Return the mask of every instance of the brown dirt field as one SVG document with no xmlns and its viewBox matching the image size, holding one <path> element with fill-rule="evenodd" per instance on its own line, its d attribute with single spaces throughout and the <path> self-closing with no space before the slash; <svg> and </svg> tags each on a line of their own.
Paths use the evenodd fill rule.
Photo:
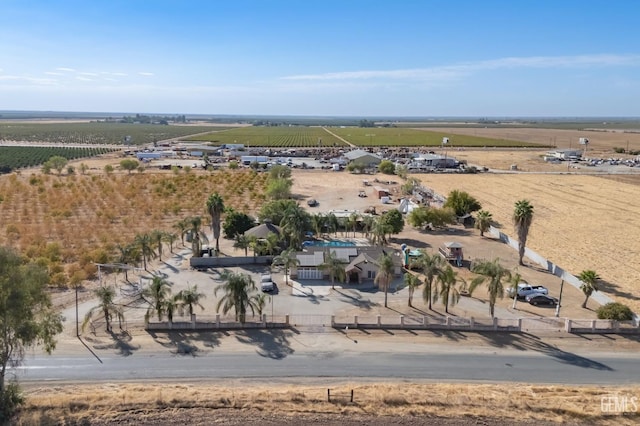
<svg viewBox="0 0 640 426">
<path fill-rule="evenodd" d="M 449 132 L 453 135 L 457 134 L 506 139 L 527 142 L 539 143 L 545 145 L 554 145 L 560 148 L 579 148 L 578 141 L 580 137 L 587 137 L 589 141 L 588 151 L 603 151 L 611 152 L 614 147 L 626 148 L 628 141 L 630 150 L 640 150 L 640 133 L 626 133 L 615 131 L 588 131 L 570 130 L 523 128 L 456 128 L 436 128 L 440 132 Z M 451 143 L 455 148 L 455 136 L 451 136 Z"/>
<path fill-rule="evenodd" d="M 176 424 L 271 425 L 315 424 L 330 425 L 499 425 L 522 425 L 579 424 L 626 425 L 637 424 L 638 413 L 632 413 L 628 416 L 610 416 L 601 412 L 601 397 L 608 394 L 637 395 L 640 388 L 618 388 L 523 385 L 477 385 L 400 383 L 367 384 L 337 383 L 313 385 L 259 384 L 238 381 L 230 384 L 161 384 L 108 384 L 100 386 L 58 386 L 30 390 L 28 404 L 15 425 L 52 424 L 76 424 L 109 425 L 113 424 L 160 425 Z M 333 402 L 327 402 L 326 391 L 328 387 L 344 395 L 354 390 L 354 403 L 343 396 Z"/>
</svg>

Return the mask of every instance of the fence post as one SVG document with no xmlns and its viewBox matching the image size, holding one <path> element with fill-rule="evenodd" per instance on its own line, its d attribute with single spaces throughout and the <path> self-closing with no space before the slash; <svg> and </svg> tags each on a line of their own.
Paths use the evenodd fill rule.
<svg viewBox="0 0 640 426">
<path fill-rule="evenodd" d="M 381 327 L 381 315 L 377 315 L 377 323 L 378 327 Z"/>
<path fill-rule="evenodd" d="M 613 324 L 614 330 L 616 333 L 620 331 L 620 326 L 619 321 L 615 320 L 614 319 Z"/>
<path fill-rule="evenodd" d="M 268 315 L 264 314 L 262 316 L 262 323 L 263 327 L 266 327 L 267 320 L 267 316 Z"/>
<path fill-rule="evenodd" d="M 194 313 L 192 314 L 191 315 L 192 329 L 196 330 L 196 314 Z"/>
<path fill-rule="evenodd" d="M 286 314 L 285 319 L 285 323 L 288 327 L 290 322 L 290 318 L 289 314 Z"/>
<path fill-rule="evenodd" d="M 591 323 L 591 331 L 594 332 L 596 331 L 596 320 L 592 320 Z"/>
<path fill-rule="evenodd" d="M 470 329 L 472 329 L 473 330 L 475 325 L 475 321 L 473 317 L 470 317 L 469 321 L 469 325 Z"/>
<path fill-rule="evenodd" d="M 403 329 L 405 325 L 404 316 L 404 315 L 400 315 L 400 324 Z"/>
<path fill-rule="evenodd" d="M 521 332 L 522 330 L 522 326 L 523 320 L 522 318 L 518 318 L 517 326 L 518 328 L 518 332 Z"/>
<path fill-rule="evenodd" d="M 354 328 L 358 328 L 358 315 L 354 315 Z"/>
<path fill-rule="evenodd" d="M 330 393 L 330 389 L 327 389 L 327 398 L 328 402 L 331 402 Z"/>
<path fill-rule="evenodd" d="M 352 388 L 351 391 L 350 402 L 353 403 L 354 396 L 354 392 Z"/>
<path fill-rule="evenodd" d="M 331 326 L 334 327 L 335 325 L 335 315 L 331 315 Z"/>
<path fill-rule="evenodd" d="M 446 318 L 445 324 L 448 329 L 451 325 L 451 319 L 448 315 Z"/>
<path fill-rule="evenodd" d="M 494 332 L 495 331 L 497 331 L 498 327 L 498 319 L 497 317 L 493 317 L 493 324 L 492 324 Z"/>
<path fill-rule="evenodd" d="M 216 327 L 219 329 L 221 325 L 220 314 L 216 314 Z"/>
<path fill-rule="evenodd" d="M 169 320 L 168 323 L 168 329 L 171 330 L 172 330 L 172 326 L 173 324 L 171 320 Z"/>
<path fill-rule="evenodd" d="M 568 318 L 566 318 L 565 321 L 565 331 L 569 333 L 571 332 L 572 322 L 572 320 Z"/>
</svg>

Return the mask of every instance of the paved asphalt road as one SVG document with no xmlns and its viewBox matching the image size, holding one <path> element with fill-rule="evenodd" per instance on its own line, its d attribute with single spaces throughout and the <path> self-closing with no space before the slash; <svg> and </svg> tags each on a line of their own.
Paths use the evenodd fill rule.
<svg viewBox="0 0 640 426">
<path fill-rule="evenodd" d="M 101 358 L 102 363 L 92 355 L 57 357 L 37 356 L 26 359 L 25 365 L 15 371 L 22 383 L 40 384 L 47 381 L 91 382 L 150 381 L 232 379 L 248 379 L 296 382 L 299 378 L 425 380 L 451 382 L 457 381 L 472 382 L 480 381 L 579 384 L 613 384 L 618 385 L 638 383 L 638 369 L 640 362 L 634 354 L 601 354 L 591 359 L 568 352 L 501 351 L 494 353 L 441 353 L 343 352 L 314 352 L 286 354 L 256 352 L 238 353 L 210 353 L 202 355 L 150 354 L 138 354 L 126 357 L 109 355 Z"/>
</svg>

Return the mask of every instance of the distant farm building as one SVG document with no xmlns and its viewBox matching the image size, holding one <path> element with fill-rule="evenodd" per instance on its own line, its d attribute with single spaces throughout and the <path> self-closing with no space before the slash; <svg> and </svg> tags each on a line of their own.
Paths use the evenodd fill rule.
<svg viewBox="0 0 640 426">
<path fill-rule="evenodd" d="M 375 154 L 359 149 L 355 150 L 344 153 L 344 157 L 348 160 L 349 164 L 353 164 L 365 167 L 374 167 L 380 164 L 382 158 Z"/>
<path fill-rule="evenodd" d="M 547 154 L 553 157 L 562 160 L 566 160 L 581 159 L 583 150 L 573 149 L 558 149 L 560 150 L 551 151 Z"/>
<path fill-rule="evenodd" d="M 434 154 L 423 154 L 413 159 L 410 165 L 409 164 L 409 169 L 416 168 L 418 169 L 423 168 L 454 168 L 458 166 L 459 162 L 455 158 L 451 157 Z"/>
</svg>

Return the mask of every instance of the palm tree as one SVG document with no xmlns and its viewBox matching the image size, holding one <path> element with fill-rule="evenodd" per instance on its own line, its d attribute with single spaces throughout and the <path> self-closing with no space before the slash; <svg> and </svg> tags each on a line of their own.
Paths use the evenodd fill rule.
<svg viewBox="0 0 640 426">
<path fill-rule="evenodd" d="M 174 228 L 178 230 L 181 239 L 181 243 L 184 247 L 184 236 L 188 231 L 190 227 L 189 222 L 185 219 L 178 221 L 174 226 Z"/>
<path fill-rule="evenodd" d="M 245 257 L 248 256 L 248 249 L 250 246 L 251 241 L 250 237 L 247 236 L 243 234 L 237 234 L 235 238 L 235 241 L 233 247 L 236 248 L 240 249 L 244 249 L 245 255 Z"/>
<path fill-rule="evenodd" d="M 271 233 L 269 233 L 262 241 L 264 244 L 264 248 L 266 252 L 270 255 L 272 255 L 277 251 L 279 247 L 280 239 L 281 238 L 279 234 Z"/>
<path fill-rule="evenodd" d="M 342 282 L 344 282 L 346 278 L 345 264 L 337 255 L 335 251 L 326 251 L 324 258 L 324 263 L 320 264 L 318 268 L 329 273 L 330 278 L 332 287 L 333 290 L 336 277 Z"/>
<path fill-rule="evenodd" d="M 353 212 L 349 217 L 348 220 L 348 224 L 349 226 L 353 232 L 353 236 L 355 239 L 356 235 L 356 231 L 358 223 L 359 217 L 358 213 Z"/>
<path fill-rule="evenodd" d="M 489 298 L 490 314 L 493 319 L 494 315 L 494 309 L 498 297 L 502 299 L 504 296 L 504 289 L 503 280 L 509 281 L 512 280 L 512 275 L 510 271 L 502 266 L 499 262 L 499 258 L 492 261 L 483 261 L 477 264 L 473 267 L 472 272 L 481 275 L 473 279 L 469 288 L 469 294 L 472 294 L 475 289 L 482 283 L 487 282 L 488 288 Z"/>
<path fill-rule="evenodd" d="M 308 218 L 309 216 L 302 207 L 297 204 L 287 207 L 280 223 L 283 233 L 288 239 L 289 247 L 293 247 L 298 249 L 301 248 L 302 242 L 304 238 L 304 233 L 308 228 L 309 222 Z"/>
<path fill-rule="evenodd" d="M 182 314 L 182 310 L 186 307 L 190 317 L 194 312 L 194 305 L 200 307 L 202 311 L 204 308 L 199 301 L 207 296 L 203 293 L 198 292 L 197 285 L 180 291 L 177 296 L 177 299 L 181 302 L 180 306 L 181 316 Z"/>
<path fill-rule="evenodd" d="M 195 216 L 187 218 L 187 222 L 189 225 L 189 229 L 188 231 L 192 239 L 192 252 L 194 256 L 199 256 L 202 248 L 202 243 L 208 243 L 208 239 L 205 233 L 201 230 L 202 224 L 202 216 Z"/>
<path fill-rule="evenodd" d="M 477 215 L 475 224 L 476 228 L 480 230 L 480 236 L 483 237 L 485 232 L 487 232 L 491 226 L 492 222 L 492 214 L 485 210 L 480 210 Z"/>
<path fill-rule="evenodd" d="M 374 283 L 383 288 L 385 293 L 385 297 L 384 306 L 387 307 L 387 302 L 389 286 L 393 279 L 394 271 L 395 267 L 392 257 L 385 253 L 384 253 L 377 259 L 378 266 L 378 270 L 374 279 Z"/>
<path fill-rule="evenodd" d="M 372 216 L 367 215 L 363 217 L 362 223 L 363 229 L 363 233 L 365 234 L 365 238 L 369 238 L 369 234 L 371 231 L 375 223 L 375 218 Z"/>
<path fill-rule="evenodd" d="M 406 272 L 404 275 L 404 282 L 408 288 L 408 306 L 412 308 L 412 301 L 415 290 L 418 287 L 423 283 L 418 276 L 410 272 Z"/>
<path fill-rule="evenodd" d="M 114 315 L 118 318 L 121 329 L 121 324 L 124 319 L 124 315 L 121 307 L 115 304 L 114 300 L 116 295 L 114 288 L 112 287 L 101 286 L 94 291 L 95 295 L 98 297 L 99 303 L 98 305 L 89 310 L 85 316 L 82 326 L 83 332 L 88 323 L 92 320 L 93 315 L 98 312 L 102 312 L 106 325 L 106 331 L 111 333 L 111 322 Z"/>
<path fill-rule="evenodd" d="M 598 281 L 600 278 L 596 272 L 592 270 L 582 270 L 578 276 L 582 283 L 580 286 L 580 288 L 586 296 L 584 301 L 581 308 L 586 308 L 588 300 L 594 291 L 598 291 Z"/>
<path fill-rule="evenodd" d="M 257 312 L 259 316 L 262 316 L 267 300 L 267 295 L 263 293 L 259 293 L 252 296 L 253 302 L 255 306 Z"/>
<path fill-rule="evenodd" d="M 206 206 L 207 210 L 211 217 L 211 225 L 213 237 L 216 241 L 216 253 L 219 253 L 219 243 L 221 220 L 221 216 L 224 211 L 224 204 L 223 199 L 217 192 L 211 195 L 210 195 L 206 202 Z"/>
<path fill-rule="evenodd" d="M 383 245 L 387 243 L 386 235 L 392 232 L 391 227 L 380 218 L 378 218 L 374 223 L 371 232 L 372 236 L 371 241 L 373 245 Z"/>
<path fill-rule="evenodd" d="M 117 262 L 125 265 L 124 272 L 125 270 L 125 279 L 128 283 L 128 265 L 134 262 L 139 261 L 140 257 L 140 252 L 136 244 L 129 244 L 125 245 L 117 244 L 116 248 L 118 252 L 117 257 Z"/>
<path fill-rule="evenodd" d="M 450 265 L 447 265 L 445 269 L 438 275 L 437 280 L 439 284 L 439 290 L 434 293 L 434 300 L 437 301 L 440 297 L 445 308 L 445 313 L 448 313 L 449 303 L 453 307 L 459 300 L 460 296 L 460 292 L 456 285 L 459 282 L 465 283 L 462 279 L 458 278 L 457 274 Z"/>
<path fill-rule="evenodd" d="M 216 296 L 220 290 L 224 293 L 218 302 L 216 308 L 219 312 L 221 306 L 223 314 L 227 314 L 232 309 L 234 309 L 236 321 L 244 324 L 246 320 L 247 308 L 254 314 L 257 307 L 255 299 L 250 296 L 251 293 L 257 290 L 255 283 L 249 275 L 230 272 L 225 272 L 222 277 L 226 282 L 216 287 L 214 293 Z"/>
<path fill-rule="evenodd" d="M 145 320 L 147 323 L 154 312 L 157 315 L 158 321 L 162 321 L 162 317 L 165 312 L 165 307 L 166 301 L 171 295 L 171 283 L 161 276 L 154 276 L 150 285 L 143 290 L 142 297 L 149 305 L 149 306 L 145 315 Z"/>
<path fill-rule="evenodd" d="M 150 234 L 145 233 L 143 234 L 137 234 L 135 237 L 134 242 L 138 247 L 142 255 L 144 264 L 144 270 L 147 271 L 147 259 L 155 258 L 156 254 L 152 247 L 153 241 Z"/>
<path fill-rule="evenodd" d="M 286 285 L 288 285 L 288 279 L 289 271 L 291 267 L 299 265 L 300 261 L 297 257 L 295 250 L 293 248 L 289 248 L 273 259 L 272 265 L 282 265 L 284 268 L 284 273 L 285 277 Z"/>
<path fill-rule="evenodd" d="M 327 218 L 321 213 L 316 213 L 318 214 L 313 214 L 311 217 L 311 224 L 312 228 L 316 235 L 316 236 L 320 237 L 322 234 L 327 221 Z"/>
<path fill-rule="evenodd" d="M 507 281 L 511 284 L 510 289 L 510 291 L 512 291 L 514 295 L 512 309 L 515 309 L 516 307 L 517 302 L 518 298 L 518 284 L 522 283 L 526 285 L 527 281 L 523 279 L 521 275 L 517 271 L 517 267 L 516 269 L 509 280 Z"/>
<path fill-rule="evenodd" d="M 336 215 L 332 213 L 329 213 L 326 217 L 326 223 L 329 229 L 328 230 L 334 232 L 337 237 L 337 232 L 339 228 L 340 224 L 340 223 Z"/>
<path fill-rule="evenodd" d="M 164 301 L 164 311 L 167 315 L 167 319 L 171 324 L 173 321 L 173 317 L 174 313 L 181 308 L 181 302 L 179 299 L 179 294 L 176 294 Z"/>
<path fill-rule="evenodd" d="M 156 229 L 151 232 L 150 237 L 152 241 L 156 246 L 157 244 L 157 253 L 160 261 L 162 261 L 162 248 L 163 244 L 166 234 L 164 231 L 158 230 Z"/>
<path fill-rule="evenodd" d="M 420 254 L 413 263 L 413 264 L 422 269 L 422 273 L 425 277 L 425 287 L 423 291 L 423 301 L 428 304 L 428 309 L 432 310 L 432 298 L 434 279 L 443 272 L 447 264 L 445 260 L 437 253 L 430 255 L 423 250 L 419 250 Z"/>
<path fill-rule="evenodd" d="M 533 215 L 534 211 L 533 207 L 528 200 L 523 199 L 516 202 L 513 216 L 513 220 L 518 238 L 519 256 L 519 264 L 524 265 L 522 260 L 524 256 L 525 248 L 529 230 L 531 224 L 533 219 Z"/>
</svg>

